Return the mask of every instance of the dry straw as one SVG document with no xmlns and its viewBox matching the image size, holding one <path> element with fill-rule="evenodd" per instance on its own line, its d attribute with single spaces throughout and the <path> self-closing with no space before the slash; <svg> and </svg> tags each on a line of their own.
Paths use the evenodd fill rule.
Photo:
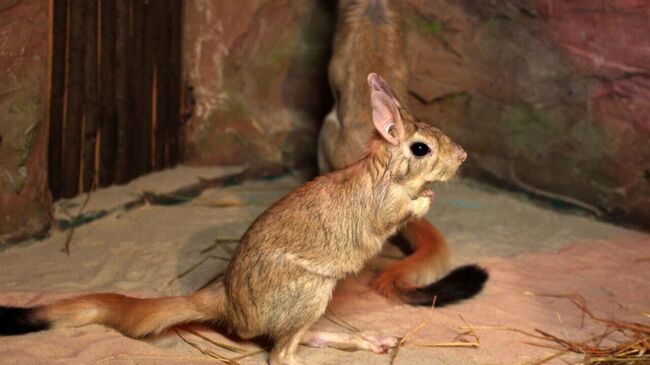
<svg viewBox="0 0 650 365">
<path fill-rule="evenodd" d="M 577 341 L 555 335 L 540 329 L 535 329 L 531 332 L 509 327 L 479 327 L 483 329 L 502 330 L 516 332 L 541 341 L 523 341 L 524 344 L 555 350 L 556 353 L 533 362 L 527 362 L 521 365 L 540 365 L 545 364 L 554 359 L 570 354 L 582 356 L 580 361 L 568 364 L 583 365 L 650 365 L 650 325 L 637 322 L 623 321 L 608 319 L 597 316 L 588 308 L 585 298 L 576 293 L 564 294 L 543 294 L 526 292 L 525 295 L 566 299 L 575 305 L 581 312 L 581 328 L 589 320 L 603 327 L 601 332 L 597 335 L 582 341 Z"/>
</svg>

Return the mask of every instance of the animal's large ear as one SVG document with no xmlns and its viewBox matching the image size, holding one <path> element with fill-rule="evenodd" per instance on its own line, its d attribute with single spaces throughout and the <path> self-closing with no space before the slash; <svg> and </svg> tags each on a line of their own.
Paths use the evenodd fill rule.
<svg viewBox="0 0 650 365">
<path fill-rule="evenodd" d="M 394 94 L 386 82 L 378 74 L 370 73 L 367 79 L 371 94 L 372 117 L 374 125 L 378 132 L 382 135 L 385 140 L 394 145 L 398 145 L 404 136 L 404 127 L 398 109 L 400 105 Z"/>
</svg>

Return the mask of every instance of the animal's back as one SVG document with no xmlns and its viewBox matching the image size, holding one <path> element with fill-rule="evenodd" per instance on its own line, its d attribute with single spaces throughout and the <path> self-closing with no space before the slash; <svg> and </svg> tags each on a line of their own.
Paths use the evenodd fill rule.
<svg viewBox="0 0 650 365">
<path fill-rule="evenodd" d="M 337 25 L 332 57 L 329 67 L 329 79 L 335 98 L 335 106 L 324 122 L 319 138 L 319 167 L 322 173 L 342 168 L 358 160 L 362 155 L 372 131 L 371 108 L 367 92 L 367 75 L 373 72 L 382 74 L 400 100 L 406 100 L 406 88 L 407 68 L 405 58 L 404 36 L 399 2 L 387 0 L 341 0 L 339 4 Z"/>
</svg>

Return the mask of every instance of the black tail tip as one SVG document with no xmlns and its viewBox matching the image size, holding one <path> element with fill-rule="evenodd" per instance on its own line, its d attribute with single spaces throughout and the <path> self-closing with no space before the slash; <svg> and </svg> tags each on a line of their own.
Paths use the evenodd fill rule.
<svg viewBox="0 0 650 365">
<path fill-rule="evenodd" d="M 38 307 L 28 308 L 12 307 L 0 306 L 0 336 L 18 335 L 33 332 L 44 330 L 49 328 L 49 322 L 37 316 Z"/>
<path fill-rule="evenodd" d="M 473 297 L 481 291 L 489 276 L 488 272 L 483 268 L 477 265 L 465 265 L 455 269 L 439 280 L 427 286 L 403 293 L 403 299 L 408 303 L 413 305 L 432 306 L 440 307 Z"/>
</svg>

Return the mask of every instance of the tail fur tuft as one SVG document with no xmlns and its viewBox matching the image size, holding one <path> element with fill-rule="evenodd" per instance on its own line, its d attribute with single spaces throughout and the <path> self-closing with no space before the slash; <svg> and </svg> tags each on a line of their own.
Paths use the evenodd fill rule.
<svg viewBox="0 0 650 365">
<path fill-rule="evenodd" d="M 403 301 L 413 305 L 429 306 L 433 305 L 440 307 L 466 299 L 473 297 L 481 291 L 489 276 L 488 272 L 483 268 L 477 265 L 465 265 L 457 268 L 453 270 L 443 278 L 427 286 L 400 292 L 399 294 Z"/>
<path fill-rule="evenodd" d="M 39 318 L 38 313 L 39 307 L 28 308 L 0 306 L 0 336 L 17 335 L 49 329 L 50 325 L 45 319 Z"/>
</svg>

